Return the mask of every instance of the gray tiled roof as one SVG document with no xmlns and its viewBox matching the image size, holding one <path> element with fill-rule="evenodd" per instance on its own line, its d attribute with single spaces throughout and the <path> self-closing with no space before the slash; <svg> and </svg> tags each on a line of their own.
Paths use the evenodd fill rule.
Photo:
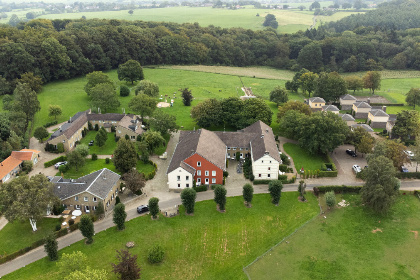
<svg viewBox="0 0 420 280">
<path fill-rule="evenodd" d="M 339 114 L 340 117 L 345 121 L 355 121 L 354 117 L 352 115 L 348 114 Z"/>
<path fill-rule="evenodd" d="M 91 121 L 100 121 L 98 120 L 105 121 L 119 121 L 125 116 L 124 114 L 112 113 L 100 114 L 95 113 L 91 114 L 88 114 L 88 120 Z"/>
<path fill-rule="evenodd" d="M 374 116 L 383 117 L 390 116 L 382 110 L 380 109 L 373 109 L 369 112 Z"/>
<path fill-rule="evenodd" d="M 196 153 L 200 155 L 205 158 L 212 163 L 223 170 L 225 169 L 226 146 L 214 132 L 209 131 L 205 129 L 201 129 L 194 131 L 188 131 L 181 133 L 179 142 L 176 147 L 167 171 L 167 174 L 171 172 L 180 166 L 181 162 L 188 158 L 192 155 Z"/>
<path fill-rule="evenodd" d="M 349 94 L 347 94 L 345 95 L 340 97 L 340 99 L 345 100 L 357 100 L 355 97 Z"/>
<path fill-rule="evenodd" d="M 320 102 L 325 103 L 325 100 L 323 98 L 319 97 L 311 97 L 313 98 L 309 98 L 309 101 L 313 103 L 315 102 L 319 103 Z"/>
<path fill-rule="evenodd" d="M 113 172 L 106 168 L 104 168 L 84 176 L 77 179 L 64 179 L 61 177 L 54 177 L 51 181 L 54 185 L 54 192 L 61 200 L 66 199 L 73 196 L 86 191 L 102 199 L 105 199 L 107 195 L 115 185 L 121 177 L 117 173 Z"/>
<path fill-rule="evenodd" d="M 359 102 L 355 102 L 354 105 L 355 107 L 360 108 L 372 108 L 369 104 L 363 101 L 357 101 Z"/>
<path fill-rule="evenodd" d="M 397 115 L 395 114 L 389 114 L 389 121 L 394 121 L 395 122 L 397 118 Z"/>
<path fill-rule="evenodd" d="M 248 127 L 244 129 L 245 132 L 258 134 L 258 136 L 251 141 L 251 144 L 253 160 L 255 161 L 262 157 L 267 153 L 276 160 L 280 163 L 281 159 L 279 153 L 271 127 L 261 121 L 257 121 L 257 122 Z"/>
<path fill-rule="evenodd" d="M 83 126 L 86 121 L 87 123 L 87 119 L 86 115 L 91 110 L 85 110 L 87 111 L 82 111 L 77 113 L 69 119 L 69 121 L 65 123 L 58 129 L 53 133 L 49 139 L 50 140 L 55 138 L 63 134 L 69 139 L 75 132 Z"/>
<path fill-rule="evenodd" d="M 355 124 L 353 125 L 352 126 L 352 127 L 357 128 L 357 127 L 361 127 L 365 129 L 365 130 L 369 132 L 373 132 L 374 131 L 369 125 L 365 124 Z"/>
<path fill-rule="evenodd" d="M 137 116 L 133 115 L 125 115 L 118 124 L 118 126 L 119 126 L 129 129 L 138 134 L 142 134 L 143 132 L 143 130 L 141 126 L 142 124 L 140 120 L 138 120 Z"/>
<path fill-rule="evenodd" d="M 228 132 L 216 131 L 215 134 L 224 142 L 227 147 L 230 147 L 249 148 L 251 140 L 258 136 L 260 136 L 260 133 L 249 133 L 242 131 L 232 132 Z"/>
<path fill-rule="evenodd" d="M 331 111 L 331 112 L 335 111 L 336 112 L 340 110 L 334 105 L 324 105 L 326 106 L 322 106 L 323 111 Z"/>
</svg>

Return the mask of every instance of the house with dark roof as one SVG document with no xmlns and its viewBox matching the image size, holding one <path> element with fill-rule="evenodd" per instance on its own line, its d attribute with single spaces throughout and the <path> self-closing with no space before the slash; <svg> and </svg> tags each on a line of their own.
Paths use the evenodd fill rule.
<svg viewBox="0 0 420 280">
<path fill-rule="evenodd" d="M 339 102 L 341 107 L 341 110 L 351 110 L 353 105 L 357 100 L 355 97 L 349 94 L 345 94 L 347 95 L 342 96 L 339 98 Z"/>
<path fill-rule="evenodd" d="M 220 131 L 212 132 L 205 129 L 200 129 L 196 131 L 181 131 L 180 138 L 173 155 L 167 171 L 168 179 L 168 187 L 173 190 L 191 187 L 195 179 L 197 185 L 203 184 L 208 185 L 223 183 L 223 171 L 226 170 L 226 159 L 235 160 L 237 153 L 241 159 L 248 157 L 252 160 L 253 172 L 256 179 L 277 179 L 281 160 L 271 127 L 260 121 L 259 121 L 243 129 L 235 132 L 224 132 Z"/>
<path fill-rule="evenodd" d="M 374 131 L 369 125 L 365 124 L 355 124 L 351 126 L 352 130 L 354 128 L 361 127 L 367 131 L 368 132 L 374 132 Z"/>
<path fill-rule="evenodd" d="M 323 108 L 321 107 L 326 105 L 324 104 L 326 103 L 324 99 L 320 97 L 313 97 L 308 99 L 307 103 L 311 108 L 314 111 L 319 111 Z"/>
<path fill-rule="evenodd" d="M 106 168 L 104 168 L 84 176 L 77 179 L 67 179 L 57 176 L 52 178 L 51 181 L 54 185 L 54 193 L 60 198 L 65 209 L 74 210 L 80 210 L 84 213 L 89 213 L 96 210 L 99 202 L 103 203 L 105 212 L 112 209 L 115 204 L 115 198 L 118 194 L 118 190 L 120 175 Z"/>
<path fill-rule="evenodd" d="M 363 118 L 367 119 L 368 115 L 372 108 L 367 102 L 362 101 L 358 101 L 354 103 L 352 109 L 354 113 L 354 117 L 357 118 Z"/>
<path fill-rule="evenodd" d="M 371 127 L 374 128 L 379 128 L 386 129 L 386 126 L 389 119 L 389 115 L 387 113 L 380 109 L 373 109 L 369 112 L 368 117 L 368 121 Z"/>
<path fill-rule="evenodd" d="M 339 114 L 339 109 L 334 105 L 324 105 L 326 106 L 322 106 L 322 111 L 329 112 L 331 112 L 335 114 Z"/>
<path fill-rule="evenodd" d="M 342 120 L 346 122 L 347 126 L 353 126 L 351 125 L 356 124 L 355 119 L 352 115 L 348 114 L 339 114 L 339 116 L 340 116 Z"/>
<path fill-rule="evenodd" d="M 23 149 L 19 151 L 13 151 L 10 156 L 0 163 L 0 183 L 4 183 L 15 176 L 15 175 L 21 171 L 22 167 L 24 161 L 31 161 L 35 165 L 38 161 L 40 151 L 36 150 L 28 149 Z"/>
<path fill-rule="evenodd" d="M 119 134 L 117 130 L 116 135 L 122 137 L 129 135 L 131 140 L 135 141 L 137 136 L 144 132 L 136 115 L 131 115 L 113 113 L 99 114 L 93 113 L 89 110 L 86 111 L 79 112 L 69 119 L 69 121 L 61 125 L 51 136 L 47 141 L 48 144 L 53 144 L 56 148 L 58 143 L 63 143 L 65 151 L 68 151 L 74 148 L 77 141 L 82 140 L 82 131 L 88 128 L 88 123 L 92 123 L 92 126 L 98 125 L 99 128 L 104 127 L 106 131 L 111 132 L 111 126 L 120 127 Z"/>
</svg>

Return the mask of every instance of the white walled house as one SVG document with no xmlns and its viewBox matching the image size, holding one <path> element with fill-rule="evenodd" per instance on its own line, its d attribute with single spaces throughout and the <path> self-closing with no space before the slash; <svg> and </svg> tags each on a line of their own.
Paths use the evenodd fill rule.
<svg viewBox="0 0 420 280">
<path fill-rule="evenodd" d="M 262 157 L 258 159 L 254 159 L 252 156 L 253 173 L 255 180 L 269 179 L 273 179 L 277 180 L 279 172 L 279 161 L 278 161 L 272 157 L 267 153 Z"/>
<path fill-rule="evenodd" d="M 182 167 L 180 166 L 168 174 L 168 185 L 169 189 L 180 189 L 189 188 L 193 186 L 193 181 L 195 173 L 195 169 L 191 168 L 193 167 L 188 168 Z"/>
</svg>

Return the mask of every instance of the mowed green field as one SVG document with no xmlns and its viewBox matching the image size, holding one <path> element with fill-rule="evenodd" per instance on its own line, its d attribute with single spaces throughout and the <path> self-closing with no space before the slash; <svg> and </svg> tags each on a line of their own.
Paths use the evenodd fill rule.
<svg viewBox="0 0 420 280">
<path fill-rule="evenodd" d="M 337 196 L 337 203 L 343 198 L 351 204 L 344 208 L 335 207 L 332 211 L 327 211 L 304 226 L 284 242 L 246 269 L 251 279 L 314 279 L 409 279 L 420 279 L 420 269 L 418 262 L 420 255 L 420 244 L 417 233 L 420 229 L 420 200 L 412 195 L 400 195 L 391 212 L 383 216 L 376 215 L 362 206 L 359 195 L 349 195 Z"/>
<path fill-rule="evenodd" d="M 216 209 L 216 203 L 211 200 L 196 203 L 194 216 L 186 216 L 182 206 L 178 217 L 168 218 L 160 216 L 159 220 L 152 221 L 148 215 L 133 219 L 126 223 L 126 229 L 118 232 L 115 227 L 95 235 L 93 244 L 86 246 L 82 240 L 60 251 L 60 254 L 81 251 L 87 255 L 87 265 L 96 269 L 104 269 L 109 272 L 109 279 L 117 279 L 116 275 L 111 272 L 111 263 L 116 262 L 116 250 L 123 249 L 128 241 L 134 241 L 136 246 L 130 249 L 130 253 L 137 255 L 142 279 L 247 279 L 241 268 L 276 244 L 302 224 L 317 215 L 319 211 L 316 198 L 312 195 L 307 196 L 309 202 L 305 203 L 298 202 L 298 192 L 283 193 L 279 207 L 272 205 L 269 194 L 260 194 L 254 195 L 251 208 L 244 207 L 243 197 L 227 198 L 226 213 L 219 213 Z M 51 262 L 44 258 L 6 276 L 1 279 L 63 279 L 58 276 L 56 262 Z M 155 244 L 161 245 L 165 252 L 164 262 L 159 265 L 150 265 L 147 261 L 147 251 Z"/>
</svg>

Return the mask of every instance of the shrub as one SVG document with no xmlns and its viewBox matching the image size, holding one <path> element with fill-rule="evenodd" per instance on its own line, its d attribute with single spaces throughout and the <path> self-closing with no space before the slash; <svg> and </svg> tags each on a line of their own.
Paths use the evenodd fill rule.
<svg viewBox="0 0 420 280">
<path fill-rule="evenodd" d="M 109 164 L 110 162 L 110 158 L 106 158 L 105 161 L 106 164 Z"/>
<path fill-rule="evenodd" d="M 162 262 L 164 258 L 164 253 L 163 248 L 159 245 L 154 245 L 153 247 L 149 249 L 148 254 L 148 259 L 149 263 L 153 264 Z"/>
<path fill-rule="evenodd" d="M 97 124 L 96 123 L 94 127 L 95 131 L 98 131 L 99 129 L 99 125 Z"/>
<path fill-rule="evenodd" d="M 49 122 L 44 125 L 42 126 L 46 128 L 47 128 L 57 124 L 58 123 L 56 120 L 54 121 Z"/>
<path fill-rule="evenodd" d="M 63 165 L 59 166 L 59 168 L 58 168 L 61 173 L 64 173 L 68 171 L 69 169 L 69 168 L 68 164 Z"/>
<path fill-rule="evenodd" d="M 118 196 L 116 196 L 116 200 L 115 205 L 119 204 L 120 202 L 121 204 L 120 197 Z"/>
<path fill-rule="evenodd" d="M 125 85 L 121 85 L 120 88 L 120 96 L 123 97 L 129 96 L 130 92 L 130 89 L 126 86 Z"/>
<path fill-rule="evenodd" d="M 256 177 L 252 174 L 250 174 L 249 179 L 252 183 L 253 182 L 255 178 Z"/>
<path fill-rule="evenodd" d="M 69 226 L 73 225 L 75 222 L 73 219 L 70 219 L 68 222 Z"/>
<path fill-rule="evenodd" d="M 272 198 L 272 203 L 276 205 L 278 205 L 281 197 L 281 192 L 283 187 L 281 181 L 277 180 L 272 180 L 269 184 L 269 191 Z"/>
<path fill-rule="evenodd" d="M 287 183 L 287 175 L 278 175 L 278 180 L 283 181 L 281 182 L 286 181 Z"/>
<path fill-rule="evenodd" d="M 313 189 L 314 195 L 318 197 L 319 193 L 320 192 L 318 187 L 314 187 Z"/>
<path fill-rule="evenodd" d="M 150 212 L 150 215 L 154 218 L 156 218 L 159 212 L 159 204 L 158 206 L 159 199 L 155 197 L 153 197 L 149 199 L 148 207 Z"/>
<path fill-rule="evenodd" d="M 254 180 L 253 183 L 255 185 L 265 184 L 269 184 L 272 180 L 265 179 L 262 179 L 258 180 Z"/>
<path fill-rule="evenodd" d="M 93 238 L 92 238 L 94 234 L 94 227 L 93 223 L 91 219 L 88 215 L 82 215 L 79 224 L 74 224 L 77 225 L 79 227 L 82 234 L 86 239 L 86 243 L 89 244 L 93 242 Z"/>
<path fill-rule="evenodd" d="M 287 172 L 288 170 L 288 166 L 285 164 L 280 164 L 279 166 L 279 170 L 282 172 Z"/>
<path fill-rule="evenodd" d="M 410 178 L 415 179 L 420 179 L 420 172 L 400 172 L 396 174 L 396 177 L 402 179 Z"/>
<path fill-rule="evenodd" d="M 92 154 L 92 160 L 94 161 L 98 159 L 98 158 L 97 154 Z"/>
<path fill-rule="evenodd" d="M 58 259 L 58 243 L 56 239 L 56 235 L 51 232 L 51 233 L 47 235 L 44 239 L 44 244 L 45 242 L 44 249 L 44 250 L 47 254 L 50 260 L 50 261 L 54 261 Z"/>
<path fill-rule="evenodd" d="M 223 171 L 223 177 L 228 177 L 229 174 L 228 171 Z"/>
<path fill-rule="evenodd" d="M 188 214 L 192 214 L 194 211 L 195 202 L 196 198 L 196 192 L 195 190 L 190 188 L 186 188 L 181 192 L 181 196 L 182 204 L 184 205 L 186 213 Z"/>
<path fill-rule="evenodd" d="M 360 193 L 362 186 L 355 186 L 337 185 L 333 185 L 329 186 L 323 186 L 317 187 L 319 193 L 325 193 L 331 191 L 333 191 L 337 193 Z"/>
<path fill-rule="evenodd" d="M 281 154 L 280 155 L 281 159 L 284 165 L 290 165 L 290 161 L 287 155 L 283 153 Z"/>
<path fill-rule="evenodd" d="M 55 231 L 60 231 L 61 229 L 61 224 L 57 224 L 55 227 Z"/>
<path fill-rule="evenodd" d="M 64 144 L 62 143 L 58 143 L 57 145 L 57 149 L 58 153 L 63 153 L 65 151 L 64 148 Z"/>
<path fill-rule="evenodd" d="M 116 204 L 113 210 L 113 221 L 117 228 L 117 230 L 121 230 L 125 229 L 125 220 L 127 216 L 127 214 L 125 210 L 125 205 L 120 203 L 118 204 Z"/>
<path fill-rule="evenodd" d="M 196 192 L 200 192 L 207 191 L 207 185 L 201 185 L 199 186 L 193 187 L 193 188 Z"/>
<path fill-rule="evenodd" d="M 69 226 L 70 231 L 77 231 L 75 230 L 79 229 L 79 223 L 76 223 Z"/>
<path fill-rule="evenodd" d="M 223 211 L 225 210 L 226 200 L 226 193 L 227 193 L 226 189 L 222 186 L 216 186 L 214 190 L 214 200 L 219 206 L 219 210 Z"/>
<path fill-rule="evenodd" d="M 252 185 L 250 184 L 245 184 L 243 187 L 243 197 L 246 203 L 248 207 L 251 202 L 252 202 L 254 190 Z"/>
<path fill-rule="evenodd" d="M 335 195 L 334 191 L 330 191 L 326 193 L 325 192 L 324 199 L 325 197 L 325 201 L 328 207 L 333 207 L 335 205 L 336 201 Z"/>
</svg>

